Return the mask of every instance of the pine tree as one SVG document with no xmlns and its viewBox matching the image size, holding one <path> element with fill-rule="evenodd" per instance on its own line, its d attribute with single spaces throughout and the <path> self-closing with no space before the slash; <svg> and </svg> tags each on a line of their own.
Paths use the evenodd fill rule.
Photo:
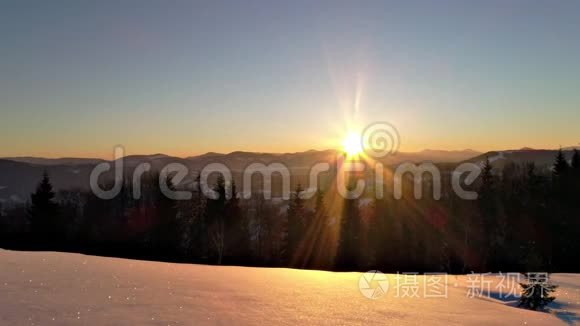
<svg viewBox="0 0 580 326">
<path fill-rule="evenodd" d="M 574 149 L 572 159 L 571 166 L 574 171 L 576 171 L 580 170 L 580 152 L 576 149 Z"/>
<path fill-rule="evenodd" d="M 554 216 L 551 233 L 559 235 L 554 240 L 554 248 L 558 248 L 554 252 L 554 256 L 555 264 L 561 268 L 566 268 L 566 266 L 573 266 L 570 257 L 575 251 L 577 243 L 573 238 L 576 222 L 576 217 L 572 208 L 576 202 L 571 175 L 570 167 L 561 148 L 556 156 L 552 170 L 552 180 L 553 184 L 551 200 L 551 211 Z"/>
<path fill-rule="evenodd" d="M 251 231 L 254 244 L 254 257 L 255 261 L 264 264 L 272 264 L 276 266 L 286 266 L 287 262 L 287 230 L 286 215 L 281 216 L 279 231 L 275 233 L 276 228 L 275 223 L 279 216 L 274 212 L 274 208 L 270 202 L 265 200 L 263 197 L 259 197 L 251 203 L 254 211 Z"/>
<path fill-rule="evenodd" d="M 387 245 L 388 245 L 387 241 L 382 240 L 386 237 L 388 231 L 386 227 L 386 201 L 383 197 L 382 199 L 375 199 L 371 217 L 369 221 L 368 237 L 369 245 L 367 252 L 369 266 L 375 266 L 379 269 L 385 267 L 383 260 L 388 250 Z"/>
<path fill-rule="evenodd" d="M 580 152 L 576 149 L 574 149 L 571 162 L 571 165 L 573 177 L 573 181 L 575 185 L 575 192 L 579 191 L 580 189 Z"/>
<path fill-rule="evenodd" d="M 571 177 L 571 168 L 566 159 L 564 154 L 562 150 L 560 149 L 557 154 L 553 165 L 552 172 L 552 177 L 554 189 L 555 200 L 559 202 L 559 206 L 568 208 L 567 207 L 574 200 L 573 195 L 573 188 L 572 190 L 573 181 Z"/>
<path fill-rule="evenodd" d="M 306 228 L 305 237 L 305 241 L 309 248 L 306 252 L 305 256 L 301 257 L 303 262 L 303 267 L 319 269 L 332 267 L 332 263 L 329 259 L 327 251 L 329 247 L 328 243 L 329 235 L 327 227 L 328 225 L 328 213 L 324 198 L 324 192 L 320 190 L 317 190 L 314 201 L 314 211 L 312 215 L 312 219 Z"/>
<path fill-rule="evenodd" d="M 231 198 L 227 200 L 225 206 L 226 240 L 226 244 L 227 252 L 225 253 L 228 259 L 228 263 L 242 263 L 250 258 L 250 249 L 248 224 L 241 211 L 235 182 L 232 180 L 231 189 Z"/>
<path fill-rule="evenodd" d="M 219 175 L 213 190 L 217 193 L 218 197 L 213 199 L 209 199 L 206 206 L 206 218 L 208 229 L 208 235 L 209 247 L 213 256 L 218 264 L 222 264 L 223 259 L 226 248 L 226 231 L 225 218 L 226 196 L 226 188 L 224 176 Z"/>
<path fill-rule="evenodd" d="M 485 255 L 486 263 L 492 265 L 497 261 L 498 255 L 498 228 L 499 222 L 498 201 L 497 203 L 498 196 L 495 176 L 493 174 L 493 168 L 488 158 L 487 157 L 482 169 L 481 180 L 479 191 L 479 206 L 483 227 L 483 239 L 484 243 L 481 244 L 486 253 Z M 489 268 L 493 268 L 495 266 L 488 266 Z"/>
<path fill-rule="evenodd" d="M 576 253 L 574 257 L 579 257 L 580 247 L 580 243 L 576 240 L 580 238 L 580 225 L 578 217 L 580 216 L 580 200 L 578 200 L 578 194 L 580 194 L 580 152 L 574 148 L 571 167 L 572 166 L 573 177 L 571 183 L 573 184 L 572 189 L 570 192 L 570 197 L 572 213 L 570 216 L 571 222 L 572 227 L 570 227 L 571 234 L 569 235 L 570 239 L 577 239 L 571 241 L 571 247 L 572 252 Z"/>
<path fill-rule="evenodd" d="M 299 183 L 295 190 L 291 195 L 291 196 L 287 211 L 288 226 L 287 247 L 287 257 L 292 265 L 294 258 L 300 255 L 299 248 L 305 232 L 305 212 L 304 201 L 301 196 L 303 189 Z"/>
<path fill-rule="evenodd" d="M 352 270 L 357 268 L 359 259 L 360 250 L 360 222 L 359 203 L 358 199 L 349 196 L 344 199 L 344 203 L 340 225 L 340 237 L 337 251 L 337 266 L 341 269 Z M 354 188 L 353 186 L 349 186 L 348 190 L 350 194 Z"/>
<path fill-rule="evenodd" d="M 195 180 L 191 205 L 193 210 L 191 226 L 189 231 L 190 235 L 189 236 L 191 245 L 192 255 L 197 261 L 207 257 L 208 249 L 208 237 L 207 218 L 206 209 L 207 211 L 206 199 L 202 191 L 199 174 Z"/>
<path fill-rule="evenodd" d="M 494 180 L 492 172 L 493 169 L 491 164 L 488 158 L 486 156 L 486 160 L 482 169 L 481 178 L 481 182 L 480 195 L 484 196 L 489 194 L 493 190 L 494 186 Z"/>
<path fill-rule="evenodd" d="M 552 295 L 558 287 L 550 283 L 546 274 L 540 273 L 528 273 L 527 278 L 528 282 L 520 284 L 522 291 L 518 306 L 534 310 L 541 309 L 550 303 L 555 300 L 555 296 Z"/>
<path fill-rule="evenodd" d="M 576 149 L 574 149 L 571 162 L 571 167 L 572 173 L 570 182 L 572 185 L 572 189 L 570 192 L 570 198 L 575 208 L 576 212 L 576 216 L 580 216 L 580 202 L 575 198 L 580 192 L 580 152 Z"/>
<path fill-rule="evenodd" d="M 561 179 L 566 177 L 569 171 L 570 166 L 568 164 L 565 157 L 563 152 L 561 148 L 557 153 L 556 158 L 553 167 L 552 171 L 554 179 Z"/>
<path fill-rule="evenodd" d="M 180 229 L 181 226 L 178 219 L 178 209 L 177 202 L 164 194 L 161 189 L 158 181 L 153 184 L 154 190 L 154 198 L 155 212 L 157 224 L 154 234 L 154 246 L 157 251 L 157 254 L 161 255 L 163 259 L 172 258 L 176 258 L 181 240 L 179 235 L 181 234 Z M 169 189 L 174 192 L 175 188 L 169 177 L 166 181 L 168 190 Z M 162 180 L 157 176 L 155 176 L 153 180 Z"/>
<path fill-rule="evenodd" d="M 495 225 L 495 221 L 497 217 L 496 202 L 495 203 L 496 195 L 496 181 L 493 174 L 493 168 L 488 158 L 487 157 L 482 169 L 481 178 L 481 182 L 479 190 L 479 202 L 486 234 L 491 235 L 493 226 Z"/>
<path fill-rule="evenodd" d="M 28 213 L 30 220 L 32 230 L 35 240 L 41 243 L 54 242 L 58 240 L 58 236 L 57 232 L 58 228 L 58 206 L 54 199 L 55 195 L 48 173 L 45 171 L 42 178 L 35 191 L 31 196 L 31 204 Z"/>
</svg>

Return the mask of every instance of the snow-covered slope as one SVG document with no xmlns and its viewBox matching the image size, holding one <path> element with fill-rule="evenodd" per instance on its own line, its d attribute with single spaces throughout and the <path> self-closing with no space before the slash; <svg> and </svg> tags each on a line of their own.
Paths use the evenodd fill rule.
<svg viewBox="0 0 580 326">
<path fill-rule="evenodd" d="M 580 274 L 558 274 L 553 276 L 554 283 L 559 284 L 558 298 L 550 312 L 537 312 L 516 308 L 508 301 L 490 298 L 467 298 L 469 276 L 448 276 L 448 298 L 423 298 L 423 276 L 418 276 L 420 297 L 398 297 L 394 287 L 396 275 L 388 275 L 390 287 L 385 296 L 372 300 L 363 296 L 359 290 L 360 273 L 339 273 L 285 269 L 225 267 L 149 262 L 49 252 L 17 252 L 0 250 L 0 325 L 207 325 L 269 325 L 273 324 L 290 325 L 314 324 L 341 325 L 359 324 L 375 325 L 562 325 L 578 323 Z M 498 277 L 488 276 L 495 286 Z"/>
</svg>

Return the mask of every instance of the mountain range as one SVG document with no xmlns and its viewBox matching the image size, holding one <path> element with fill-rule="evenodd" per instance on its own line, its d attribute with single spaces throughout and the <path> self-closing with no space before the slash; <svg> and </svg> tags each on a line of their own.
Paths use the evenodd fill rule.
<svg viewBox="0 0 580 326">
<path fill-rule="evenodd" d="M 34 190 L 44 171 L 48 172 L 56 190 L 73 189 L 87 190 L 89 186 L 89 177 L 91 172 L 96 165 L 107 161 L 102 159 L 94 158 L 59 158 L 55 159 L 32 157 L 7 157 L 0 159 L 0 202 L 21 202 L 26 201 L 30 193 Z M 159 170 L 169 163 L 180 163 L 186 166 L 191 172 L 198 172 L 209 163 L 221 163 L 227 166 L 234 174 L 239 173 L 247 166 L 252 163 L 259 162 L 266 164 L 276 162 L 283 163 L 290 170 L 293 175 L 308 175 L 311 166 L 319 162 L 330 162 L 331 166 L 340 152 L 335 150 L 310 151 L 290 153 L 263 153 L 238 151 L 227 154 L 210 152 L 205 154 L 183 158 L 170 156 L 164 154 L 142 155 L 131 155 L 123 158 L 124 169 L 129 176 L 135 167 L 141 163 L 150 163 L 153 170 Z M 435 163 L 450 163 L 471 162 L 481 164 L 487 157 L 495 168 L 500 168 L 509 162 L 521 163 L 526 162 L 532 162 L 541 167 L 547 167 L 553 163 L 557 150 L 542 150 L 527 148 L 516 150 L 494 151 L 483 153 L 472 150 L 449 151 L 441 150 L 425 150 L 417 152 L 400 152 L 380 160 L 387 166 L 392 166 L 407 161 L 418 163 L 428 161 Z M 566 148 L 565 151 L 570 158 L 571 148 Z"/>
</svg>

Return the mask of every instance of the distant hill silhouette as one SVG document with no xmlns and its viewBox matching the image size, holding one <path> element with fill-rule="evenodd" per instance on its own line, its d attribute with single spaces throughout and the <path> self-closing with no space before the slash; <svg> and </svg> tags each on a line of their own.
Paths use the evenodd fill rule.
<svg viewBox="0 0 580 326">
<path fill-rule="evenodd" d="M 96 165 L 107 161 L 95 158 L 62 158 L 12 157 L 0 159 L 0 200 L 7 201 L 26 201 L 34 189 L 44 170 L 49 173 L 56 189 L 80 189 L 85 190 L 89 188 L 89 177 L 92 170 Z M 227 166 L 235 173 L 240 173 L 251 163 L 260 162 L 266 164 L 277 162 L 285 164 L 294 175 L 308 175 L 311 166 L 319 162 L 333 162 L 340 153 L 336 150 L 309 150 L 304 152 L 288 153 L 264 153 L 237 151 L 226 154 L 211 152 L 205 154 L 183 158 L 175 157 L 159 153 L 148 155 L 130 155 L 123 158 L 126 175 L 130 175 L 135 167 L 141 163 L 148 162 L 154 170 L 158 170 L 170 163 L 181 163 L 193 171 L 199 171 L 209 163 L 221 163 Z M 459 162 L 481 154 L 472 150 L 459 151 L 425 150 L 418 152 L 402 152 L 389 156 L 382 160 L 385 165 L 392 165 L 407 161 L 419 162 L 428 161 L 439 163 L 450 163 Z M 193 181 L 192 175 L 185 183 Z"/>
<path fill-rule="evenodd" d="M 105 161 L 106 160 L 95 158 L 55 158 L 57 159 L 50 158 L 28 157 L 6 157 L 0 159 L 13 161 L 18 162 L 34 164 L 41 165 L 76 165 L 93 164 L 97 164 Z"/>
<path fill-rule="evenodd" d="M 500 169 L 509 163 L 522 163 L 533 162 L 537 167 L 540 170 L 550 169 L 553 163 L 558 150 L 546 149 L 533 149 L 527 147 L 517 150 L 493 151 L 487 152 L 465 161 L 482 164 L 487 158 L 494 168 Z M 563 148 L 564 154 L 569 161 L 572 155 L 572 149 L 567 150 Z"/>
</svg>

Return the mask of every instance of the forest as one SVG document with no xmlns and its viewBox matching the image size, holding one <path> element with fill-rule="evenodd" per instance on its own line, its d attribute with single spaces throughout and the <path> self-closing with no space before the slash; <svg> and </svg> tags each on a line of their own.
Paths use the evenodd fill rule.
<svg viewBox="0 0 580 326">
<path fill-rule="evenodd" d="M 7 249 L 68 251 L 107 256 L 189 263 L 285 267 L 344 271 L 377 269 L 386 272 L 442 272 L 455 273 L 512 271 L 578 272 L 580 227 L 580 154 L 575 150 L 570 158 L 560 150 L 551 167 L 542 170 L 532 163 L 508 163 L 499 170 L 486 161 L 473 188 L 479 193 L 477 200 L 463 200 L 445 188 L 439 201 L 428 197 L 414 199 L 410 185 L 405 183 L 403 199 L 395 200 L 388 188 L 383 199 L 363 198 L 341 198 L 331 184 L 320 188 L 312 199 L 302 199 L 303 187 L 297 183 L 289 200 L 265 200 L 260 195 L 247 199 L 238 198 L 235 183 L 228 184 L 219 176 L 212 188 L 221 195 L 216 199 L 210 199 L 203 195 L 198 185 L 191 200 L 181 201 L 172 200 L 163 195 L 154 172 L 144 176 L 140 198 L 133 199 L 130 179 L 124 183 L 121 193 L 112 200 L 101 200 L 89 191 L 53 189 L 48 173 L 39 177 L 38 187 L 25 204 L 0 207 L 0 246 Z M 231 190 L 234 196 L 226 200 L 226 190 Z"/>
</svg>

